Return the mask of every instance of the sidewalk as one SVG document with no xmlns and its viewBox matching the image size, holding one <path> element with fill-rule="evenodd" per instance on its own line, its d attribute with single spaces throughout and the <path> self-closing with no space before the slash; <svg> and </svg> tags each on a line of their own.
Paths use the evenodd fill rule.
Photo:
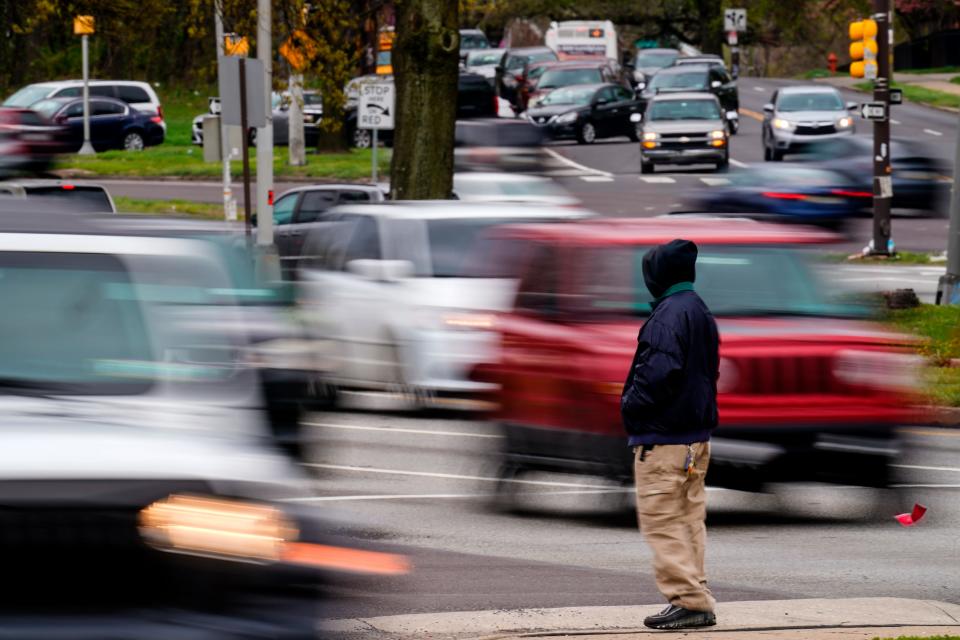
<svg viewBox="0 0 960 640">
<path fill-rule="evenodd" d="M 662 605 L 509 610 L 404 615 L 327 621 L 321 627 L 325 638 L 363 639 L 502 640 L 521 638 L 575 638 L 579 640 L 647 640 L 654 637 L 669 640 L 696 638 L 700 640 L 782 639 L 789 640 L 865 640 L 912 635 L 924 637 L 949 634 L 960 635 L 960 604 L 897 598 L 852 598 L 848 599 L 815 599 L 719 603 L 717 611 L 718 625 L 707 629 L 681 632 L 667 632 L 645 629 L 642 625 L 643 618 L 660 610 Z"/>
<path fill-rule="evenodd" d="M 960 84 L 951 83 L 950 79 L 959 75 L 958 73 L 938 74 L 910 74 L 894 72 L 894 81 L 903 85 L 910 85 L 960 96 Z M 815 82 L 821 82 L 848 89 L 856 90 L 855 85 L 865 82 L 865 80 L 851 77 L 845 74 L 837 74 L 837 76 L 816 78 Z"/>
</svg>

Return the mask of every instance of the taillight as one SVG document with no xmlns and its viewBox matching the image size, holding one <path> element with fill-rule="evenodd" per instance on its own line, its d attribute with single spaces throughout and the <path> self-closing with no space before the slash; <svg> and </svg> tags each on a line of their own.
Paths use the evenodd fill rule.
<svg viewBox="0 0 960 640">
<path fill-rule="evenodd" d="M 154 116 L 150 118 L 151 121 L 157 124 L 162 124 L 163 120 L 164 119 L 160 116 Z"/>
<path fill-rule="evenodd" d="M 75 186 L 71 184 L 64 184 L 60 187 L 64 190 L 74 190 Z"/>
<path fill-rule="evenodd" d="M 157 117 L 162 121 L 164 117 L 162 105 L 157 104 Z"/>
<path fill-rule="evenodd" d="M 866 198 L 873 198 L 873 192 L 861 191 L 856 191 L 840 189 L 835 189 L 831 190 L 832 194 L 845 197 Z"/>
<path fill-rule="evenodd" d="M 806 200 L 807 196 L 803 194 L 792 193 L 774 192 L 763 192 L 761 196 L 774 199 L 789 200 Z"/>
</svg>

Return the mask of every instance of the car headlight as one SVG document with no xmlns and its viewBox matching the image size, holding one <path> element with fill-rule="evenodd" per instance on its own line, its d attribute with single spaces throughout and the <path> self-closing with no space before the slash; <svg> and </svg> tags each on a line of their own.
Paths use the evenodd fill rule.
<svg viewBox="0 0 960 640">
<path fill-rule="evenodd" d="M 151 546 L 163 551 L 252 562 L 275 562 L 282 558 L 285 545 L 297 539 L 298 531 L 281 510 L 273 506 L 237 500 L 183 495 L 172 495 L 148 506 L 140 512 L 139 529 L 142 538 Z"/>
<path fill-rule="evenodd" d="M 850 117 L 843 117 L 837 120 L 837 127 L 843 129 L 851 127 L 853 124 L 853 119 Z"/>
<path fill-rule="evenodd" d="M 579 114 L 575 111 L 557 116 L 554 122 L 558 124 L 566 124 L 574 122 L 577 120 Z"/>
<path fill-rule="evenodd" d="M 786 130 L 791 130 L 795 129 L 795 124 L 785 119 L 779 118 L 774 118 L 772 122 L 773 127 L 777 129 Z"/>
<path fill-rule="evenodd" d="M 709 133 L 709 138 L 716 140 L 717 139 L 724 139 L 726 135 L 723 130 L 714 130 Z"/>
<path fill-rule="evenodd" d="M 914 354 L 883 351 L 853 350 L 843 350 L 836 355 L 833 365 L 833 375 L 838 381 L 851 386 L 898 391 L 915 391 L 919 389 L 922 358 Z"/>
<path fill-rule="evenodd" d="M 655 132 L 645 132 L 643 135 L 643 141 L 655 141 L 659 138 L 659 134 Z"/>
</svg>

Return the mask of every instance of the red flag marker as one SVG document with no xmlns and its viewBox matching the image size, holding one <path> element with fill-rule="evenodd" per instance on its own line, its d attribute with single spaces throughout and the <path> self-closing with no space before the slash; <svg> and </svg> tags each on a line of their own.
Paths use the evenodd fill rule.
<svg viewBox="0 0 960 640">
<path fill-rule="evenodd" d="M 911 513 L 904 513 L 895 516 L 895 519 L 902 525 L 907 527 L 912 526 L 918 522 L 923 517 L 927 510 L 926 506 L 916 503 L 913 508 Z"/>
</svg>

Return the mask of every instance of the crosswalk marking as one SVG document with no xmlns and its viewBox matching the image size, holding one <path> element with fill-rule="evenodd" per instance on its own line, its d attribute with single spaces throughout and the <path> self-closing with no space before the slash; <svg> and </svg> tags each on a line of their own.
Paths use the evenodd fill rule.
<svg viewBox="0 0 960 640">
<path fill-rule="evenodd" d="M 731 181 L 727 178 L 719 177 L 701 177 L 700 181 L 709 186 L 714 186 L 725 185 L 730 184 Z"/>
<path fill-rule="evenodd" d="M 650 184 L 671 184 L 676 182 L 675 178 L 664 176 L 640 176 L 640 180 Z"/>
<path fill-rule="evenodd" d="M 613 182 L 615 178 L 608 176 L 580 176 L 580 180 L 587 182 Z"/>
</svg>

